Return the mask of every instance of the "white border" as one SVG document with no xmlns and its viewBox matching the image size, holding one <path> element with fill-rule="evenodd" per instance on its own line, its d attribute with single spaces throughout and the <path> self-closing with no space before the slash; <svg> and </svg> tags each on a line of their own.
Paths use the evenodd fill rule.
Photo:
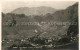
<svg viewBox="0 0 80 50">
<path fill-rule="evenodd" d="M 1 8 L 1 4 L 3 1 L 78 1 L 79 2 L 79 5 L 78 8 L 79 8 L 78 13 L 79 14 L 79 19 L 80 19 L 80 15 L 79 12 L 80 12 L 80 8 L 79 8 L 80 7 L 80 0 L 0 0 L 0 12 L 1 12 L 2 8 Z M 2 37 L 1 35 L 2 35 L 2 27 L 1 27 L 2 26 L 1 23 L 2 23 L 2 17 L 1 17 L 1 13 L 0 13 L 0 50 L 1 50 L 1 39 L 3 39 L 1 38 Z M 80 32 L 79 32 L 79 46 L 80 46 Z M 80 26 L 80 20 L 79 20 L 79 26 Z M 80 47 L 79 50 L 80 50 Z M 80 31 L 80 29 L 79 30 Z M 79 28 L 80 28 L 80 27 Z"/>
</svg>

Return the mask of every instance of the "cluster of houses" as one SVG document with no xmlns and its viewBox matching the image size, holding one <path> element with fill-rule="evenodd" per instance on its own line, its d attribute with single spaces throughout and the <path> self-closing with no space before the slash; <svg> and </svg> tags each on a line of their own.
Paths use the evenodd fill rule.
<svg viewBox="0 0 80 50">
<path fill-rule="evenodd" d="M 56 47 L 57 40 L 56 42 L 55 39 L 49 38 L 50 39 L 37 37 L 33 37 L 31 38 L 19 39 L 11 40 L 13 39 L 2 39 L 2 44 L 12 44 L 17 42 L 26 43 L 31 45 L 35 47 L 43 47 L 41 46 L 50 47 Z M 71 42 L 76 41 L 77 41 L 77 37 L 71 37 L 71 41 L 70 39 Z M 42 41 L 42 45 L 41 43 Z M 44 41 L 44 45 L 43 43 Z M 37 41 L 38 41 L 38 42 L 37 43 Z"/>
</svg>

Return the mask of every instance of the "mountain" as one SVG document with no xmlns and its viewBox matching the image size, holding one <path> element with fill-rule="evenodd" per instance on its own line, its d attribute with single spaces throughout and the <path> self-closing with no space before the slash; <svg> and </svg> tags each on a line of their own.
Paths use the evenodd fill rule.
<svg viewBox="0 0 80 50">
<path fill-rule="evenodd" d="M 38 36 L 44 38 L 42 37 L 49 38 L 56 38 L 54 39 L 58 38 L 63 37 L 61 36 L 67 34 L 67 32 L 68 31 L 68 34 L 71 34 L 69 33 L 72 32 L 76 29 L 76 31 L 78 27 L 74 26 L 76 27 L 69 25 L 57 25 L 61 23 L 60 22 L 67 22 L 71 23 L 74 22 L 78 22 L 78 3 L 75 4 L 69 7 L 64 10 L 62 10 L 54 12 L 56 10 L 52 8 L 50 10 L 49 6 L 48 8 L 42 7 L 26 8 L 28 7 L 24 8 L 26 7 L 22 8 L 19 8 L 13 11 L 14 12 L 17 14 L 2 14 L 3 16 L 2 20 L 4 21 L 2 23 L 8 22 L 12 25 L 13 24 L 15 24 L 15 19 L 16 21 L 16 23 L 25 22 L 26 22 L 26 23 L 30 21 L 31 22 L 40 22 L 36 24 L 38 25 L 28 25 L 26 26 L 27 25 L 23 26 L 25 25 L 20 26 L 22 25 L 16 26 L 17 25 L 11 26 L 4 26 L 3 24 L 2 35 L 3 33 L 3 38 L 4 38 L 8 37 L 9 39 L 9 37 L 14 39 L 19 38 L 18 36 L 30 37 L 38 35 Z M 48 22 L 48 23 L 53 22 L 57 22 L 55 23 L 59 22 L 58 24 L 54 26 L 55 25 L 47 24 L 45 23 L 45 24 L 41 22 Z M 34 15 L 34 12 L 42 12 L 40 13 L 38 13 L 32 18 L 29 17 L 31 16 L 25 16 L 28 15 Z M 47 13 L 47 14 L 42 16 L 41 17 L 41 13 L 43 13 L 46 14 L 44 13 L 48 12 L 50 11 L 54 13 Z M 43 10 L 47 10 L 49 7 L 49 10 L 47 11 L 43 11 Z M 37 33 L 35 33 L 35 30 L 37 30 Z M 22 16 L 20 13 L 23 13 Z M 27 15 L 23 15 L 24 13 Z M 77 33 L 75 30 L 74 34 L 76 32 Z M 72 30 L 70 31 L 67 30 Z M 73 27 L 73 31 L 72 29 Z M 36 11 L 37 10 L 39 11 Z"/>
<path fill-rule="evenodd" d="M 41 6 L 39 7 L 30 7 L 32 8 L 25 7 L 21 7 L 16 9 L 11 12 L 11 13 L 20 14 L 24 14 L 28 16 L 31 15 L 44 15 L 48 13 L 52 13 L 56 12 L 56 9 L 49 7 L 45 6 Z"/>
<path fill-rule="evenodd" d="M 66 34 L 71 35 L 69 34 L 73 32 L 73 36 L 76 36 L 78 33 L 78 3 L 75 3 L 75 4 L 69 7 L 64 10 L 56 11 L 55 13 L 51 14 L 47 14 L 45 18 L 44 19 L 45 23 L 46 21 L 49 22 L 56 22 L 56 23 L 55 27 L 53 23 L 53 25 L 49 24 L 46 24 L 42 25 L 41 29 L 42 28 L 46 30 L 44 31 L 47 33 L 43 33 L 39 36 L 41 37 L 52 38 L 56 37 L 57 38 L 61 38 L 59 37 Z M 72 23 L 77 23 L 77 25 L 72 25 Z M 63 23 L 61 22 L 64 22 L 63 25 L 58 25 Z M 69 24 L 70 24 L 70 25 L 69 26 Z"/>
</svg>

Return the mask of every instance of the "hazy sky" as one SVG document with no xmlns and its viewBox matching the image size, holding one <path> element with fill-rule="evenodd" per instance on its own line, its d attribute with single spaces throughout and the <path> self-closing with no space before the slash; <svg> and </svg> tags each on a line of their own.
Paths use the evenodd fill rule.
<svg viewBox="0 0 80 50">
<path fill-rule="evenodd" d="M 4 13 L 12 11 L 15 9 L 19 8 L 20 7 L 34 7 L 45 6 L 52 7 L 56 9 L 64 9 L 74 4 L 75 3 L 77 2 L 71 1 L 23 1 L 25 2 L 21 1 L 5 1 L 7 2 L 2 2 L 2 10 Z"/>
</svg>

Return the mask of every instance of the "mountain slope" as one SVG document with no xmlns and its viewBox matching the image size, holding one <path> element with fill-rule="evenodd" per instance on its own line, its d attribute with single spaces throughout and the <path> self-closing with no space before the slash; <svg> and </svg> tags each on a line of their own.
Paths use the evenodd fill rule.
<svg viewBox="0 0 80 50">
<path fill-rule="evenodd" d="M 68 9 L 57 11 L 55 13 L 47 15 L 46 18 L 44 20 L 49 22 L 50 21 L 50 22 L 55 22 L 59 24 L 55 26 L 53 25 L 52 27 L 51 24 L 48 25 L 48 24 L 47 25 L 45 24 L 44 27 L 42 27 L 42 28 L 46 27 L 46 31 L 47 33 L 44 33 L 40 35 L 40 37 L 46 37 L 47 38 L 48 37 L 48 38 L 51 37 L 51 38 L 54 38 L 55 35 L 57 37 L 59 38 L 59 37 L 68 33 L 68 36 L 71 32 L 74 32 L 74 35 L 78 34 L 78 25 L 74 25 L 73 27 L 72 25 L 68 25 L 69 23 L 75 23 L 76 22 L 78 23 L 78 3 L 77 3 L 67 8 Z M 65 23 L 63 25 L 59 25 L 60 24 L 60 22 L 62 23 L 63 22 Z M 66 22 L 69 22 L 67 24 L 65 24 Z M 70 32 L 67 32 L 68 30 L 70 30 Z M 57 27 L 55 28 L 55 27 Z M 76 28 L 74 29 L 74 28 Z M 49 35 L 47 36 L 47 35 Z M 47 26 L 47 27 L 46 26 Z M 75 31 L 74 30 L 75 30 Z"/>
</svg>

